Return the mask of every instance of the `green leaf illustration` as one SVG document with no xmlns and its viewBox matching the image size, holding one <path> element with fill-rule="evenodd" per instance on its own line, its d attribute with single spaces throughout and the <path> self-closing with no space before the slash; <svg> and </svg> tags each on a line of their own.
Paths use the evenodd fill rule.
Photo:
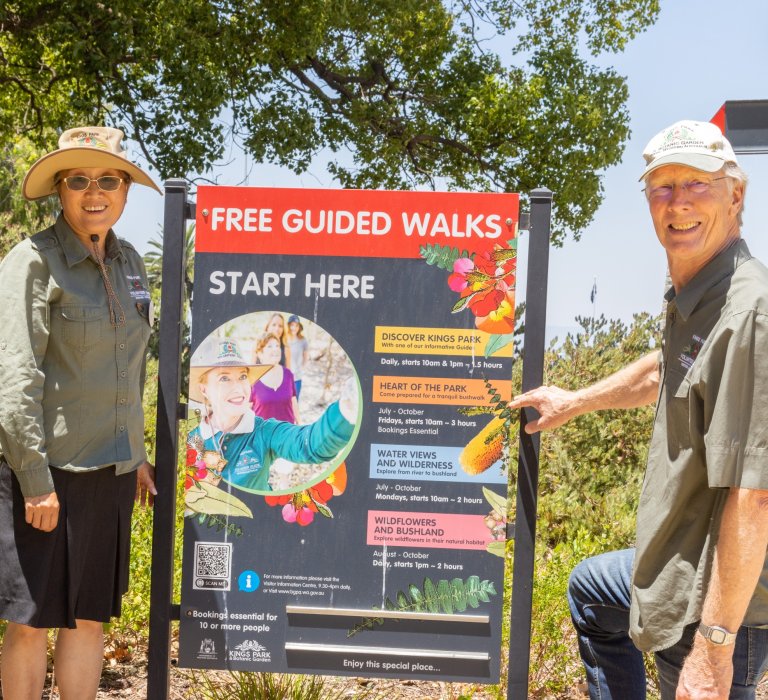
<svg viewBox="0 0 768 700">
<path fill-rule="evenodd" d="M 482 487 L 482 491 L 487 501 L 495 511 L 501 515 L 507 515 L 507 501 L 505 497 L 493 491 L 486 487 Z"/>
<path fill-rule="evenodd" d="M 456 260 L 460 258 L 470 258 L 473 256 L 466 250 L 461 251 L 449 246 L 442 246 L 438 244 L 427 244 L 420 247 L 420 253 L 427 263 L 448 271 L 453 273 L 453 267 Z"/>
<path fill-rule="evenodd" d="M 217 487 L 205 482 L 198 482 L 185 493 L 185 503 L 187 507 L 197 513 L 209 515 L 214 514 L 246 517 L 253 518 L 252 511 L 243 501 Z"/>
<path fill-rule="evenodd" d="M 486 344 L 484 351 L 484 356 L 489 357 L 506 346 L 514 342 L 514 333 L 498 335 L 491 335 Z"/>
<path fill-rule="evenodd" d="M 307 491 L 308 494 L 311 500 L 317 508 L 319 513 L 323 516 L 329 518 L 333 518 L 334 516 L 332 511 L 326 504 L 319 501 L 313 497 L 311 491 Z"/>
<path fill-rule="evenodd" d="M 461 311 L 468 306 L 469 302 L 473 299 L 476 293 L 461 298 L 456 302 L 452 308 L 451 313 L 457 313 Z"/>
<path fill-rule="evenodd" d="M 488 543 L 486 547 L 486 551 L 491 554 L 499 557 L 504 558 L 506 554 L 506 545 L 505 541 L 493 541 Z"/>
<path fill-rule="evenodd" d="M 394 603 L 389 597 L 385 599 L 383 609 L 404 612 L 423 612 L 452 614 L 456 612 L 463 612 L 469 608 L 478 608 L 481 603 L 489 603 L 491 595 L 497 595 L 493 581 L 482 580 L 474 574 L 465 580 L 458 578 L 450 580 L 442 579 L 435 583 L 429 578 L 424 579 L 421 589 L 413 583 L 409 584 L 407 593 L 401 590 L 396 593 Z M 384 618 L 372 616 L 362 620 L 362 622 L 348 632 L 347 636 L 351 637 L 362 631 L 384 623 Z"/>
</svg>

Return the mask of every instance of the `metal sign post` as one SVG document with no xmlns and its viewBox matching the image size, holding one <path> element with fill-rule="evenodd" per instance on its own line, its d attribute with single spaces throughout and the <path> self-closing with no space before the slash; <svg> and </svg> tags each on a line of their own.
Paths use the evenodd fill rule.
<svg viewBox="0 0 768 700">
<path fill-rule="evenodd" d="M 170 644 L 171 621 L 178 618 L 178 606 L 172 604 L 175 533 L 178 438 L 178 421 L 183 411 L 179 404 L 181 373 L 179 359 L 181 354 L 185 256 L 184 238 L 187 219 L 194 216 L 187 198 L 187 182 L 178 178 L 165 181 L 165 205 L 162 272 L 161 323 L 160 327 L 156 443 L 156 485 L 158 493 L 155 499 L 153 529 L 147 696 L 149 700 L 166 700 L 169 692 Z"/>
<path fill-rule="evenodd" d="M 526 423 L 534 417 L 533 409 L 521 409 L 520 428 L 511 615 L 507 697 L 511 700 L 525 700 L 528 696 L 528 677 L 530 658 L 532 599 L 535 559 L 535 534 L 537 507 L 540 434 L 528 435 L 524 430 Z M 523 392 L 536 388 L 543 382 L 549 249 L 553 192 L 545 188 L 531 191 L 530 236 L 528 259 L 522 388 Z"/>
</svg>

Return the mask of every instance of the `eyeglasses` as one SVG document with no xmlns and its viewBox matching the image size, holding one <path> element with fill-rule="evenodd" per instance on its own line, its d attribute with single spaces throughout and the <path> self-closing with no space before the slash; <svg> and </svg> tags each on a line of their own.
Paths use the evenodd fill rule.
<svg viewBox="0 0 768 700">
<path fill-rule="evenodd" d="M 689 194 L 698 195 L 705 194 L 710 190 L 714 183 L 720 180 L 727 179 L 728 176 L 722 176 L 708 181 L 694 180 L 677 185 L 681 189 L 688 192 Z M 649 187 L 647 187 L 643 190 L 649 200 L 660 201 L 671 198 L 675 185 L 671 184 L 665 184 Z"/>
<path fill-rule="evenodd" d="M 125 179 L 117 176 L 103 176 L 94 179 L 83 176 L 70 176 L 62 179 L 66 186 L 71 191 L 84 191 L 89 188 L 91 182 L 95 182 L 100 190 L 111 192 L 117 190 Z"/>
</svg>

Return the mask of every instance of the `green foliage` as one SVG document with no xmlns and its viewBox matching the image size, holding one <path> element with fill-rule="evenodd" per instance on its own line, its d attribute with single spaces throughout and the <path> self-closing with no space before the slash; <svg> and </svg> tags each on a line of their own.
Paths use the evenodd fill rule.
<svg viewBox="0 0 768 700">
<path fill-rule="evenodd" d="M 449 3 L 442 0 L 300 0 L 286 2 L 121 0 L 100 3 L 17 0 L 0 6 L 0 142 L 11 142 L 19 135 L 28 135 L 41 150 L 51 148 L 48 129 L 59 131 L 74 124 L 105 121 L 124 128 L 162 178 L 207 171 L 225 155 L 226 145 L 235 139 L 256 162 L 268 160 L 302 173 L 320 150 L 342 156 L 328 163 L 328 170 L 344 187 L 397 189 L 418 187 L 525 192 L 543 185 L 555 191 L 556 242 L 561 242 L 567 229 L 579 235 L 603 199 L 599 172 L 619 161 L 628 135 L 627 88 L 625 79 L 610 68 L 597 68 L 591 56 L 620 50 L 657 18 L 659 0 L 486 0 Z M 493 45 L 505 48 L 503 57 L 492 50 Z"/>
<path fill-rule="evenodd" d="M 543 436 L 542 445 L 539 514 L 540 530 L 545 533 L 548 547 L 573 538 L 583 528 L 597 538 L 601 533 L 610 533 L 610 548 L 624 548 L 633 542 L 636 511 L 655 409 L 649 406 L 637 409 L 602 411 L 583 415 Z M 660 329 L 658 320 L 648 314 L 637 314 L 629 327 L 618 321 L 578 318 L 582 330 L 566 338 L 560 347 L 550 347 L 545 356 L 545 383 L 571 389 L 587 386 L 607 376 L 658 347 Z"/>
<path fill-rule="evenodd" d="M 28 138 L 17 138 L 10 140 L 4 140 L 0 148 L 0 259 L 2 259 L 11 247 L 20 241 L 53 223 L 55 213 L 58 209 L 58 199 L 52 198 L 36 202 L 26 202 L 21 196 L 21 183 L 29 167 L 35 159 L 36 150 Z M 51 133 L 50 138 L 55 140 Z"/>
<path fill-rule="evenodd" d="M 609 549 L 607 540 L 603 535 L 596 538 L 584 528 L 580 528 L 572 539 L 559 543 L 551 550 L 538 545 L 533 594 L 531 659 L 530 667 L 529 689 L 531 697 L 562 697 L 583 678 L 583 669 L 578 653 L 576 638 L 571 621 L 566 596 L 568 579 L 572 568 L 583 559 Z"/>
<path fill-rule="evenodd" d="M 187 385 L 189 373 L 190 351 L 191 319 L 190 307 L 193 291 L 195 243 L 195 224 L 189 224 L 185 232 L 184 247 L 184 294 L 182 314 L 182 338 L 181 367 L 182 385 L 181 392 L 183 396 L 187 395 Z M 163 233 L 160 231 L 159 237 L 148 242 L 149 250 L 143 257 L 153 304 L 156 311 L 155 330 L 159 329 L 161 310 L 162 272 L 163 248 Z M 159 333 L 155 332 L 151 336 L 149 346 L 149 353 L 150 357 L 157 359 L 159 355 Z"/>
<path fill-rule="evenodd" d="M 319 676 L 306 676 L 282 675 L 267 673 L 233 672 L 226 674 L 217 674 L 196 672 L 192 674 L 193 680 L 191 697 L 195 700 L 330 700 L 349 696 L 340 692 L 335 692 L 327 687 L 324 679 Z M 356 697 L 373 699 L 373 695 L 367 691 L 362 691 Z"/>
</svg>

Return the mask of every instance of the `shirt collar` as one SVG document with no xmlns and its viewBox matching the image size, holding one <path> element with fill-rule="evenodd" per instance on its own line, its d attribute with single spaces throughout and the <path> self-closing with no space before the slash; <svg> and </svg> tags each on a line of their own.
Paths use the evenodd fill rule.
<svg viewBox="0 0 768 700">
<path fill-rule="evenodd" d="M 680 291 L 676 292 L 674 286 L 670 287 L 664 295 L 668 302 L 674 301 L 678 311 L 685 322 L 702 299 L 707 291 L 724 279 L 732 275 L 738 266 L 752 258 L 746 243 L 742 238 L 737 241 L 717 255 L 700 270 Z"/>
<path fill-rule="evenodd" d="M 230 434 L 247 434 L 253 432 L 255 425 L 255 415 L 252 411 L 248 411 L 234 428 L 227 433 Z M 201 421 L 199 426 L 201 436 L 203 440 L 208 440 L 212 438 L 214 434 L 207 417 Z M 220 432 L 216 434 L 222 434 Z"/>
<path fill-rule="evenodd" d="M 58 216 L 54 226 L 54 231 L 66 259 L 68 267 L 72 267 L 89 257 L 90 253 L 82 244 L 64 217 L 63 212 Z M 119 257 L 124 258 L 125 254 L 118 238 L 111 228 L 107 233 L 106 241 L 105 241 L 107 257 L 113 259 Z"/>
</svg>

